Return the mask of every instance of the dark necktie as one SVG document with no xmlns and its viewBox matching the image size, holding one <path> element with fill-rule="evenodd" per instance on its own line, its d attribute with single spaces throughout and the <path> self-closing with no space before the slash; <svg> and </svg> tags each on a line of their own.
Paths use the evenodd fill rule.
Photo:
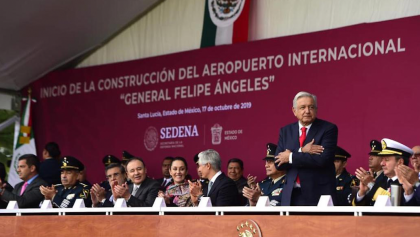
<svg viewBox="0 0 420 237">
<path fill-rule="evenodd" d="M 392 183 L 392 179 L 388 179 L 387 183 L 387 187 L 386 187 L 388 192 L 390 192 L 390 188 Z"/>
</svg>

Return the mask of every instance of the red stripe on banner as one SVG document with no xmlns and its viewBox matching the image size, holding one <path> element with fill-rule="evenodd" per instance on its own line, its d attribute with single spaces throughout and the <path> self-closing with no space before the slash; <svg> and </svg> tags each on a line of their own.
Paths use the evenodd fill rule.
<svg viewBox="0 0 420 237">
<path fill-rule="evenodd" d="M 244 7 L 241 13 L 241 14 L 235 22 L 234 21 L 233 32 L 232 43 L 245 42 L 249 41 L 248 40 L 249 19 L 249 15 L 250 5 L 251 0 L 246 0 L 245 3 Z"/>
</svg>

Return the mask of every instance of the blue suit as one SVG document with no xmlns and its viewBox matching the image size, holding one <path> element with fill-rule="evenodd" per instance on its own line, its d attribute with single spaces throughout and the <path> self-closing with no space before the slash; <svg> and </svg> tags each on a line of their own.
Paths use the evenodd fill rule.
<svg viewBox="0 0 420 237">
<path fill-rule="evenodd" d="M 278 168 L 276 163 L 277 169 L 287 169 L 286 183 L 283 189 L 282 200 L 282 205 L 287 206 L 291 205 L 293 188 L 295 182 L 298 174 L 301 182 L 301 196 L 303 200 L 301 205 L 317 205 L 321 195 L 331 195 L 335 202 L 335 184 L 336 186 L 335 176 L 334 155 L 337 144 L 338 130 L 337 126 L 329 122 L 319 119 L 315 119 L 311 126 L 303 144 L 307 144 L 313 139 L 315 140 L 314 144 L 323 146 L 324 150 L 322 154 L 318 155 L 299 152 L 300 145 L 299 142 L 299 122 L 293 123 L 281 128 L 279 138 L 278 145 L 275 155 L 288 149 L 292 152 L 292 164 L 284 164 Z"/>
</svg>

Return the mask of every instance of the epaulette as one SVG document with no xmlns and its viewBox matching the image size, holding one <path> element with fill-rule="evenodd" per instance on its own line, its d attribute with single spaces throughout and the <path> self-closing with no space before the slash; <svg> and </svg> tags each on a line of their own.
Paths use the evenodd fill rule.
<svg viewBox="0 0 420 237">
<path fill-rule="evenodd" d="M 270 177 L 266 177 L 265 179 L 260 182 L 263 183 L 267 181 L 270 181 L 272 179 Z"/>
<path fill-rule="evenodd" d="M 80 183 L 84 188 L 90 186 L 86 184 L 80 182 Z"/>
</svg>

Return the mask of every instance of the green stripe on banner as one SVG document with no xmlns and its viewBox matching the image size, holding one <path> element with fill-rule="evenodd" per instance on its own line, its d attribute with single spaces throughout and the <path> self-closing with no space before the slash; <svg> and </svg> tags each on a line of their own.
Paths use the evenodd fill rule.
<svg viewBox="0 0 420 237">
<path fill-rule="evenodd" d="M 206 0 L 205 7 L 204 19 L 203 26 L 201 42 L 201 48 L 215 46 L 215 42 L 217 26 L 214 24 L 210 17 L 210 15 L 208 7 L 208 0 Z"/>
</svg>

